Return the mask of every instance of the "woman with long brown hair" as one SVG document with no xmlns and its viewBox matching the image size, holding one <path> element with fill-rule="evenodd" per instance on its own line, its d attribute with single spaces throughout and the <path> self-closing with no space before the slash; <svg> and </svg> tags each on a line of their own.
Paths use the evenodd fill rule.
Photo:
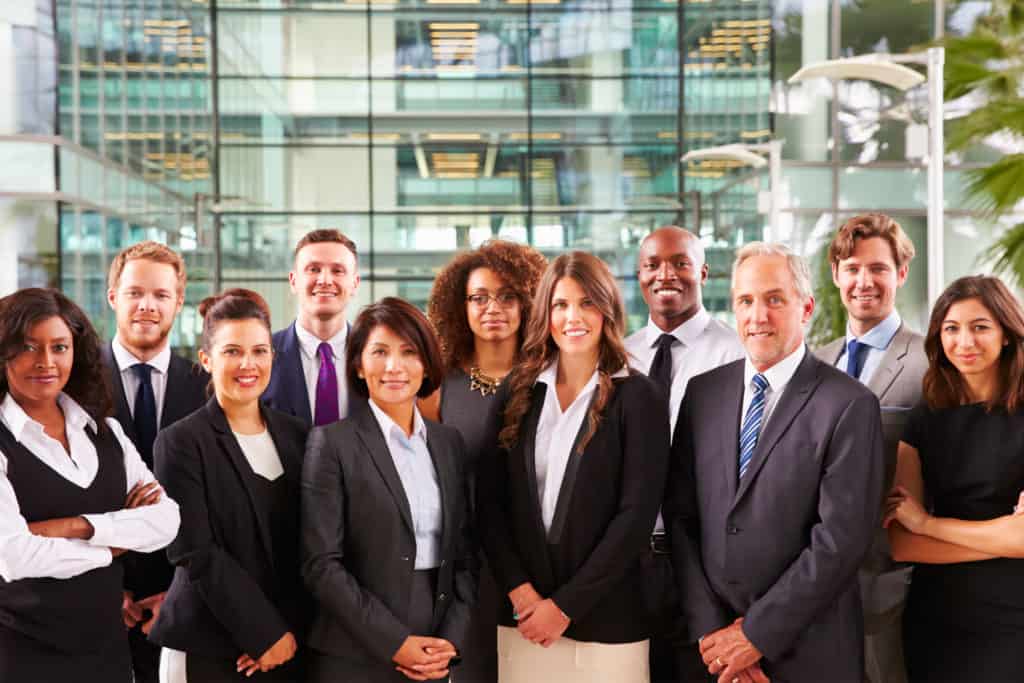
<svg viewBox="0 0 1024 683">
<path fill-rule="evenodd" d="M 645 681 L 649 679 L 647 647 L 650 620 L 638 598 L 642 577 L 638 564 L 661 501 L 669 450 L 669 431 L 666 401 L 649 378 L 629 371 L 623 343 L 624 307 L 615 279 L 602 260 L 580 251 L 560 255 L 547 269 L 538 288 L 520 362 L 499 398 L 504 406 L 498 453 L 482 462 L 478 494 L 480 536 L 500 589 L 508 596 L 498 626 L 499 680 L 505 683 L 545 681 Z"/>
<path fill-rule="evenodd" d="M 1002 282 L 995 277 L 977 276 L 957 279 L 941 295 L 934 306 L 925 343 L 930 365 L 924 379 L 924 403 L 911 413 L 899 448 L 895 487 L 889 499 L 886 519 L 894 560 L 915 563 L 903 624 L 908 676 L 911 681 L 960 680 L 993 681 L 1019 680 L 1024 664 L 1024 596 L 1019 587 L 1024 579 L 1024 517 L 1014 513 L 1024 484 L 1024 309 Z"/>
<path fill-rule="evenodd" d="M 496 435 L 488 433 L 489 418 L 497 408 L 497 390 L 518 361 L 530 318 L 533 294 L 548 262 L 539 252 L 528 246 L 500 240 L 491 240 L 472 251 L 457 254 L 439 273 L 431 292 L 427 314 L 438 333 L 446 373 L 441 388 L 418 405 L 425 417 L 456 427 L 465 441 L 467 476 L 474 480 L 477 464 Z M 494 636 L 500 597 L 486 564 L 482 562 L 478 599 L 460 664 L 452 676 L 458 681 L 494 681 L 497 677 L 497 654 Z"/>
</svg>

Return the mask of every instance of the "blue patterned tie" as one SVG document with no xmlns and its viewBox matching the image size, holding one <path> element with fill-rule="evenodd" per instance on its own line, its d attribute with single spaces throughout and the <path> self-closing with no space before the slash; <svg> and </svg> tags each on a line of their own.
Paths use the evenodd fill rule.
<svg viewBox="0 0 1024 683">
<path fill-rule="evenodd" d="M 755 390 L 741 430 L 740 437 L 739 478 L 742 479 L 751 461 L 758 439 L 759 433 L 763 419 L 765 405 L 766 391 L 769 387 L 769 383 L 762 374 L 756 374 L 753 378 Z"/>
<path fill-rule="evenodd" d="M 846 351 L 847 357 L 846 373 L 851 376 L 858 379 L 862 371 L 865 357 L 864 352 L 869 346 L 853 338 L 848 342 Z"/>
</svg>

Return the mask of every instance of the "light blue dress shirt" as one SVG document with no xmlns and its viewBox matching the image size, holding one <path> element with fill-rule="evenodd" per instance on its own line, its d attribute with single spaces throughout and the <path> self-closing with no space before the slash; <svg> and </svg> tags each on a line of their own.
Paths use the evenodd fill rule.
<svg viewBox="0 0 1024 683">
<path fill-rule="evenodd" d="M 865 334 L 859 338 L 855 337 L 847 325 L 846 344 L 835 365 L 838 368 L 845 371 L 847 363 L 847 356 L 846 349 L 851 340 L 856 339 L 861 343 L 867 345 L 868 349 L 861 353 L 865 355 L 859 379 L 863 384 L 867 384 L 880 363 L 883 356 L 902 324 L 901 318 L 895 309 L 885 319 Z"/>
<path fill-rule="evenodd" d="M 427 446 L 427 430 L 418 409 L 414 408 L 414 425 L 412 435 L 407 437 L 405 432 L 370 399 L 369 404 L 385 438 L 388 448 L 401 480 L 410 508 L 415 533 L 416 553 L 414 566 L 416 570 L 433 569 L 439 567 L 443 517 L 440 487 L 433 461 Z"/>
</svg>

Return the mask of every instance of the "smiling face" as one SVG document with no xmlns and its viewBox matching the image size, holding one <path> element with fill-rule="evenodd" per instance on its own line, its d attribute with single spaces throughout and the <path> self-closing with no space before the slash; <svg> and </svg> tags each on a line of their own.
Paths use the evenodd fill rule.
<svg viewBox="0 0 1024 683">
<path fill-rule="evenodd" d="M 273 355 L 270 332 L 259 319 L 239 320 L 224 320 L 218 323 L 211 340 L 209 351 L 199 350 L 199 358 L 202 366 L 211 376 L 216 395 L 221 404 L 245 405 L 258 400 L 269 382 L 272 367 Z"/>
<path fill-rule="evenodd" d="M 553 340 L 563 355 L 594 356 L 596 362 L 603 331 L 604 317 L 593 300 L 576 280 L 570 277 L 562 277 L 555 285 L 551 300 L 549 329 Z"/>
<path fill-rule="evenodd" d="M 833 281 L 839 289 L 842 301 L 849 314 L 856 333 L 863 334 L 885 319 L 894 309 L 896 291 L 905 283 L 908 272 L 907 264 L 897 268 L 894 258 L 893 251 L 888 241 L 880 236 L 857 240 L 852 254 L 832 266 Z"/>
<path fill-rule="evenodd" d="M 108 290 L 108 302 L 115 313 L 118 337 L 124 347 L 140 360 L 147 360 L 161 351 L 165 346 L 176 315 L 181 309 L 183 302 L 183 292 L 179 292 L 177 273 L 172 265 L 144 259 L 132 259 L 125 263 L 116 287 Z"/>
<path fill-rule="evenodd" d="M 378 325 L 370 331 L 360 357 L 357 375 L 366 382 L 369 398 L 383 409 L 412 404 L 423 382 L 424 374 L 424 366 L 416 346 L 397 334 L 386 325 Z"/>
<path fill-rule="evenodd" d="M 474 269 L 467 278 L 466 291 L 467 300 L 466 305 L 467 322 L 472 332 L 477 339 L 493 342 L 500 342 L 514 337 L 519 329 L 521 322 L 521 303 L 515 292 L 511 290 L 501 277 L 490 268 L 483 267 Z"/>
<path fill-rule="evenodd" d="M 300 306 L 299 321 L 314 320 L 326 321 L 343 317 L 347 304 L 358 288 L 359 280 L 355 255 L 343 244 L 336 242 L 316 242 L 305 245 L 296 256 L 294 270 L 288 274 L 291 291 L 297 296 Z"/>
<path fill-rule="evenodd" d="M 944 318 L 941 329 L 941 342 L 945 355 L 957 370 L 967 379 L 984 381 L 998 379 L 1000 354 L 1007 342 L 1003 329 L 991 311 L 983 305 L 979 298 L 972 298 L 959 301 L 951 305 Z"/>
<path fill-rule="evenodd" d="M 740 264 L 734 275 L 732 298 L 739 336 L 753 365 L 762 373 L 795 351 L 803 341 L 803 329 L 813 313 L 814 302 L 812 297 L 802 298 L 799 294 L 785 257 L 780 255 L 760 255 L 749 257 Z"/>
<path fill-rule="evenodd" d="M 71 373 L 74 360 L 73 335 L 67 324 L 57 315 L 32 324 L 28 329 L 20 352 L 6 363 L 5 371 L 9 392 L 18 404 L 27 410 L 36 407 L 43 407 L 54 402 L 67 383 Z"/>
<path fill-rule="evenodd" d="M 670 331 L 692 317 L 700 308 L 702 301 L 702 287 L 708 276 L 708 268 L 704 261 L 703 249 L 698 238 L 685 230 L 670 227 L 660 229 L 650 234 L 641 245 L 639 253 L 638 279 L 642 295 L 649 308 L 652 320 L 662 331 Z"/>
</svg>

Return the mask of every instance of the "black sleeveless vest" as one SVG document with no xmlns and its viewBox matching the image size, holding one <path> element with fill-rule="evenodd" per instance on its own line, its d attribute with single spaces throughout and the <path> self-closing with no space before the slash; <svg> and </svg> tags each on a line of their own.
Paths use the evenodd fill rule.
<svg viewBox="0 0 1024 683">
<path fill-rule="evenodd" d="M 84 654 L 101 650 L 113 640 L 126 637 L 121 615 L 123 575 L 121 563 L 116 561 L 65 580 L 48 577 L 19 579 L 13 582 L 0 581 L 0 624 L 69 654 Z M 7 459 L 7 475 L 15 492 L 22 516 L 30 523 L 55 518 L 104 513 L 122 509 L 126 500 L 127 484 L 123 452 L 114 434 L 107 428 L 97 435 L 86 429 L 86 433 L 96 448 L 99 463 L 95 479 L 84 489 L 67 480 L 39 459 L 18 442 L 4 425 L 0 422 L 0 449 Z"/>
</svg>

